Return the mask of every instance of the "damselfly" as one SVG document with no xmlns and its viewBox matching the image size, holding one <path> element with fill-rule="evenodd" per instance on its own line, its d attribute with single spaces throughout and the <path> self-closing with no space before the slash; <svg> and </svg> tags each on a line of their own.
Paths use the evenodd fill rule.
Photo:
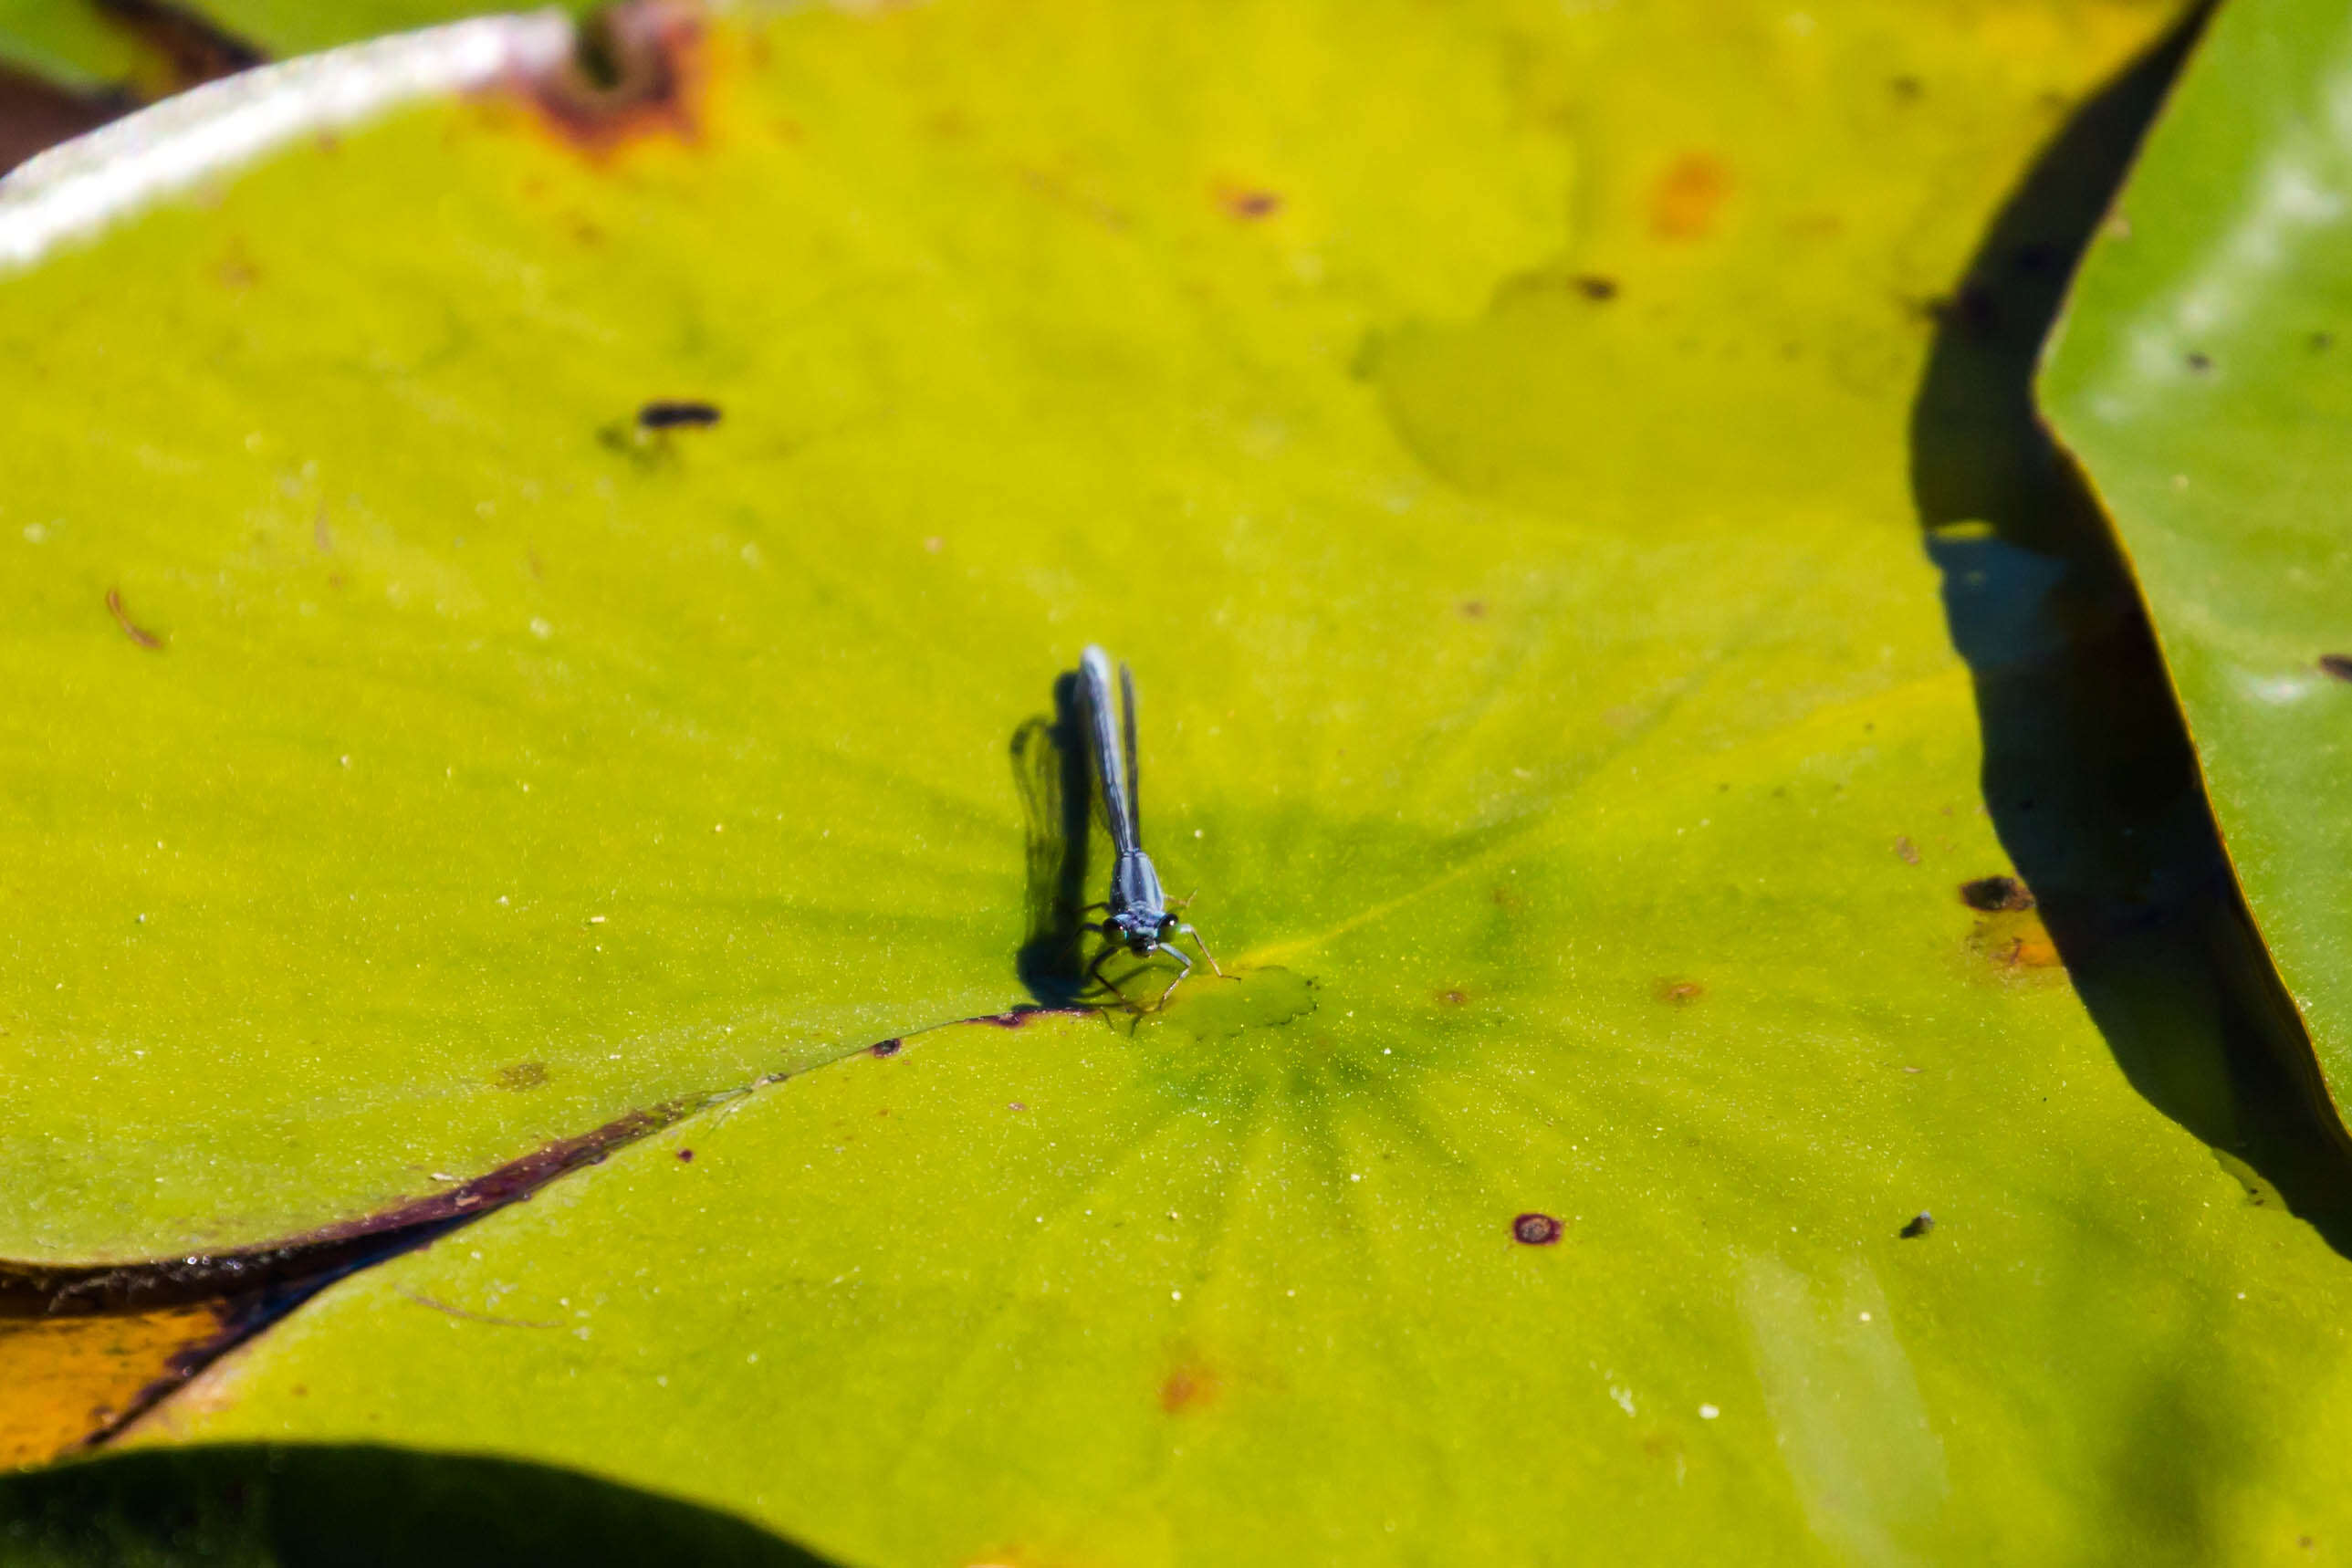
<svg viewBox="0 0 2352 1568">
<path fill-rule="evenodd" d="M 1191 937 L 1215 974 L 1223 974 L 1195 928 L 1177 919 L 1165 900 L 1155 866 L 1141 847 L 1139 817 L 1136 703 L 1131 671 L 1123 664 L 1119 667 L 1120 703 L 1118 721 L 1113 717 L 1109 658 L 1100 647 L 1088 646 L 1082 658 L 1082 675 L 1097 772 L 1116 853 L 1105 920 L 1097 927 L 1110 942 L 1087 970 L 1088 982 L 1098 980 L 1101 964 L 1122 950 L 1142 958 L 1159 951 L 1174 958 L 1182 966 L 1155 1005 L 1163 1005 L 1193 964 L 1170 940 L 1179 931 Z"/>
</svg>

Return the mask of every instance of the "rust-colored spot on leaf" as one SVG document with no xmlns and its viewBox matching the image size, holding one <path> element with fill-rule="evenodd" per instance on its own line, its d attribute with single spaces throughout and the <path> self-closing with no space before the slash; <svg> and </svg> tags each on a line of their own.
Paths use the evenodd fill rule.
<svg viewBox="0 0 2352 1568">
<path fill-rule="evenodd" d="M 1517 1215 L 1512 1225 L 1512 1234 L 1515 1241 L 1526 1246 L 1549 1246 L 1557 1243 L 1564 1233 L 1565 1226 L 1558 1218 L 1543 1213 L 1531 1211 Z"/>
<path fill-rule="evenodd" d="M 2037 900 L 2022 882 L 2011 876 L 1992 876 L 1969 881 L 1959 886 L 1959 895 L 1963 902 L 1972 909 L 1987 912 L 2018 911 L 2033 909 Z"/>
<path fill-rule="evenodd" d="M 578 49 L 562 68 L 521 84 L 545 121 L 568 142 L 592 153 L 603 154 L 628 141 L 663 132 L 688 139 L 696 132 L 695 98 L 702 79 L 701 26 L 694 9 L 671 0 L 632 0 L 585 17 L 580 24 Z"/>
<path fill-rule="evenodd" d="M 1729 173 L 1721 162 L 1707 154 L 1687 153 L 1677 159 L 1653 187 L 1650 207 L 1651 226 L 1655 236 L 1667 240 L 1686 241 L 1702 238 L 1710 231 L 1730 187 Z"/>
<path fill-rule="evenodd" d="M 1438 994 L 1436 999 L 1442 1003 L 1451 1005 L 1460 1005 L 1467 1003 L 1470 998 L 1468 993 L 1457 988 L 1444 991 Z"/>
<path fill-rule="evenodd" d="M 525 1091 L 543 1085 L 548 1081 L 549 1074 L 545 1062 L 534 1060 L 511 1064 L 499 1069 L 496 1080 L 499 1088 L 515 1092 Z"/>
<path fill-rule="evenodd" d="M 1705 986 L 1699 982 L 1685 978 L 1665 977 L 1659 980 L 1655 986 L 1655 995 L 1659 1001 L 1676 1005 L 1685 1005 L 1702 997 L 1705 994 Z"/>
<path fill-rule="evenodd" d="M 1196 1363 L 1186 1363 L 1171 1373 L 1160 1387 L 1159 1402 L 1162 1410 L 1172 1415 L 1213 1403 L 1222 1389 L 1222 1380 L 1213 1369 Z"/>
<path fill-rule="evenodd" d="M 160 650 L 165 646 L 163 638 L 141 626 L 132 620 L 125 607 L 119 588 L 110 588 L 105 596 L 106 606 L 123 633 L 138 646 L 152 650 Z"/>
<path fill-rule="evenodd" d="M 1238 187 L 1220 187 L 1216 194 L 1219 205 L 1230 216 L 1244 221 L 1257 221 L 1276 215 L 1283 207 L 1283 199 L 1278 193 L 1260 188 Z"/>
<path fill-rule="evenodd" d="M 1475 599 L 1468 599 L 1461 602 L 1457 607 L 1459 615 L 1465 619 L 1484 619 L 1487 614 L 1488 607 L 1483 600 Z"/>
<path fill-rule="evenodd" d="M 2002 910 L 1979 919 L 1969 938 L 1969 947 L 2003 971 L 2038 970 L 2058 965 L 2062 961 L 2055 944 L 2038 912 L 2030 907 L 2022 909 Z"/>
<path fill-rule="evenodd" d="M 1898 858 L 1910 865 L 1918 865 L 1921 860 L 1921 855 L 1915 843 L 1906 836 L 1898 835 L 1894 841 L 1894 850 Z"/>
</svg>

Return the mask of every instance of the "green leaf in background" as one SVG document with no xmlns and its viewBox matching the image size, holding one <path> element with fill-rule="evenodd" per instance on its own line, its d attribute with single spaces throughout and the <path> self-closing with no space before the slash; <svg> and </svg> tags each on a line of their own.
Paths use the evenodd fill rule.
<svg viewBox="0 0 2352 1568">
<path fill-rule="evenodd" d="M 2339 805 L 2352 752 L 2352 575 L 2343 501 L 2352 484 L 2352 25 L 2340 6 L 2294 0 L 2236 0 L 2223 10 L 2084 268 L 2042 386 L 2060 437 L 2080 457 L 2114 519 L 2146 595 L 2237 875 L 2340 1107 L 2352 1089 L 2352 819 Z"/>
<path fill-rule="evenodd" d="M 811 14 L 717 30 L 698 130 L 585 158 L 520 109 L 453 105 L 310 147 L 7 284 L 0 337 L 39 390 L 10 440 L 6 889 L 18 958 L 0 977 L 18 1121 L 0 1143 L 0 1252 L 118 1256 L 341 1217 L 661 1095 L 727 1085 L 1015 998 L 1026 828 L 1006 752 L 1087 639 L 1139 666 L 1148 839 L 1240 980 L 1196 979 L 1156 1018 L 1051 1014 L 947 1028 L 729 1100 L 432 1247 L 337 1285 L 163 1407 L 143 1435 L 435 1446 L 564 1465 L 736 1512 L 854 1562 L 1695 1559 L 1736 1538 L 1751 1560 L 2280 1560 L 2344 1527 L 2347 1289 L 2343 1259 L 2132 1089 L 2018 888 L 1958 889 L 2007 869 L 1978 801 L 1975 708 L 1917 533 L 1910 418 L 1944 295 L 2040 142 L 2169 18 L 2147 5 L 1471 7 L 1274 5 L 1118 13 L 974 0 L 862 17 Z M 652 396 L 712 399 L 718 427 L 641 437 L 629 416 Z M 2212 1020 L 2177 1005 L 2153 1023 L 2200 1041 Z"/>
<path fill-rule="evenodd" d="M 0 60 L 70 89 L 89 89 L 141 79 L 153 65 L 130 28 L 106 19 L 97 5 L 68 0 L 0 0 Z"/>
<path fill-rule="evenodd" d="M 106 4 L 101 0 L 0 0 L 0 59 L 77 90 L 127 85 L 145 96 L 159 96 L 236 67 L 250 52 L 276 58 L 485 13 L 521 8 L 469 0 L 177 0 L 171 5 Z M 585 11 L 586 0 L 549 0 L 554 9 Z"/>
</svg>

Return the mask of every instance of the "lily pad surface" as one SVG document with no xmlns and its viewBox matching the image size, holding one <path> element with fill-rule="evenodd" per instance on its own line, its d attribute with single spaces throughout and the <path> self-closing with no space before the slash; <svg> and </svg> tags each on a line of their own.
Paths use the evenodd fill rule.
<svg viewBox="0 0 2352 1568">
<path fill-rule="evenodd" d="M 2235 869 L 2283 979 L 2305 1021 L 2337 1107 L 2352 1093 L 2352 818 L 2341 808 L 2342 782 L 2352 764 L 2352 555 L 2340 500 L 2352 486 L 2352 452 L 2342 438 L 2352 409 L 2352 152 L 2343 105 L 2352 73 L 2352 35 L 2339 8 L 2292 0 L 2245 0 L 2224 8 L 2084 269 L 2042 386 L 2054 422 L 2109 507 L 2143 587 Z"/>
<path fill-rule="evenodd" d="M 33 384 L 6 493 L 6 885 L 16 957 L 0 979 L 18 1118 L 0 1142 L 0 1253 L 138 1257 L 341 1221 L 646 1105 L 782 1073 L 436 1244 L 334 1286 L 160 1408 L 142 1438 L 386 1442 L 557 1464 L 726 1510 L 853 1563 L 1694 1560 L 1736 1537 L 1754 1561 L 2264 1560 L 2344 1528 L 2345 1264 L 2130 1088 L 1979 810 L 1977 721 L 1908 486 L 1908 416 L 1943 295 L 2039 145 L 2170 18 L 2145 5 L 1523 7 L 1286 5 L 1118 12 L 954 0 L 923 9 L 730 22 L 703 37 L 681 111 L 602 141 L 510 101 L 447 104 L 311 146 L 6 282 L 0 334 Z M 1024 999 L 1036 728 L 1089 640 L 1137 667 L 1145 840 L 1234 978 L 1196 975 L 1162 1013 L 1037 1012 L 921 1031 Z M 717 424 L 648 428 L 654 401 L 709 403 Z"/>
</svg>

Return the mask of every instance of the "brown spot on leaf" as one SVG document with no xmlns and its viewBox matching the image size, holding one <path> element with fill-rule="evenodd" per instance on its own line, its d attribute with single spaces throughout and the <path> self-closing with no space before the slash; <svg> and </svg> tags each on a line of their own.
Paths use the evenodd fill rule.
<svg viewBox="0 0 2352 1568">
<path fill-rule="evenodd" d="M 2026 910 L 2035 907 L 2035 899 L 2023 883 L 2015 878 L 2004 875 L 1982 878 L 1964 883 L 1959 888 L 1960 900 L 1970 908 L 1988 912 Z"/>
<path fill-rule="evenodd" d="M 2322 655 L 2317 661 L 2318 667 L 2325 673 L 2337 679 L 2352 682 L 2352 655 L 2336 654 Z"/>
<path fill-rule="evenodd" d="M 123 604 L 119 589 L 110 587 L 105 596 L 106 606 L 123 633 L 139 647 L 152 650 L 161 650 L 164 646 L 163 639 L 136 624 L 131 617 Z"/>
<path fill-rule="evenodd" d="M 499 1069 L 496 1080 L 500 1089 L 519 1092 L 540 1087 L 548 1081 L 549 1074 L 545 1062 L 533 1060 L 511 1064 Z"/>
<path fill-rule="evenodd" d="M 1602 275 L 1584 274 L 1574 279 L 1574 286 L 1584 298 L 1598 302 L 1604 302 L 1614 299 L 1619 291 L 1619 285 L 1615 279 Z"/>
<path fill-rule="evenodd" d="M 1703 237 L 1713 228 L 1719 208 L 1730 191 L 1729 172 L 1720 161 L 1703 153 L 1687 153 L 1677 159 L 1660 178 L 1652 190 L 1650 205 L 1651 227 L 1657 237 L 1685 242 Z"/>
<path fill-rule="evenodd" d="M 1273 216 L 1282 210 L 1283 199 L 1278 193 L 1260 188 L 1221 187 L 1217 193 L 1218 203 L 1230 216 L 1245 221 L 1257 221 Z"/>
<path fill-rule="evenodd" d="M 1675 1005 L 1685 1005 L 1702 997 L 1705 993 L 1705 986 L 1697 981 L 1684 978 L 1665 977 L 1656 982 L 1654 993 L 1658 1000 Z"/>
<path fill-rule="evenodd" d="M 1187 1363 L 1171 1372 L 1160 1386 L 1159 1400 L 1161 1410 L 1172 1415 L 1205 1405 L 1214 1401 L 1222 1388 L 1222 1380 L 1213 1369 L 1195 1363 Z"/>
<path fill-rule="evenodd" d="M 1436 999 L 1442 1003 L 1451 1005 L 1460 1005 L 1467 1003 L 1470 998 L 1468 993 L 1460 989 L 1450 989 L 1437 994 Z"/>
<path fill-rule="evenodd" d="M 1458 614 L 1465 619 L 1484 619 L 1487 613 L 1487 605 L 1483 600 L 1471 599 L 1461 602 L 1458 607 Z"/>
<path fill-rule="evenodd" d="M 870 1054 L 877 1058 L 887 1058 L 898 1054 L 903 1047 L 903 1039 L 893 1037 L 879 1042 L 869 1047 Z"/>
<path fill-rule="evenodd" d="M 677 1151 L 677 1158 L 682 1163 L 691 1163 L 694 1158 L 694 1152 L 689 1148 L 682 1148 Z"/>
<path fill-rule="evenodd" d="M 1539 1212 L 1525 1212 L 1515 1216 L 1512 1226 L 1512 1234 L 1515 1241 L 1526 1246 L 1547 1246 L 1555 1244 L 1561 1238 L 1565 1228 L 1563 1223 L 1555 1217 Z"/>
<path fill-rule="evenodd" d="M 689 138 L 696 130 L 694 100 L 701 78 L 701 28 L 693 8 L 671 0 L 628 0 L 581 19 L 574 56 L 558 68 L 523 85 L 544 121 L 569 142 L 593 154 L 604 155 L 625 142 L 661 132 Z"/>
<path fill-rule="evenodd" d="M 1920 853 L 1914 842 L 1906 836 L 1898 835 L 1894 841 L 1894 849 L 1896 857 L 1908 865 L 1919 865 L 1921 858 Z"/>
<path fill-rule="evenodd" d="M 2055 944 L 2039 914 L 2030 907 L 2022 910 L 2003 910 L 1980 918 L 1971 933 L 1969 945 L 2000 970 L 2010 971 L 2037 970 L 2058 965 L 2062 960 Z"/>
<path fill-rule="evenodd" d="M 1925 1211 L 1921 1211 L 1901 1227 L 1897 1236 L 1906 1239 L 1924 1237 L 1931 1232 L 1935 1224 L 1932 1215 Z"/>
</svg>

